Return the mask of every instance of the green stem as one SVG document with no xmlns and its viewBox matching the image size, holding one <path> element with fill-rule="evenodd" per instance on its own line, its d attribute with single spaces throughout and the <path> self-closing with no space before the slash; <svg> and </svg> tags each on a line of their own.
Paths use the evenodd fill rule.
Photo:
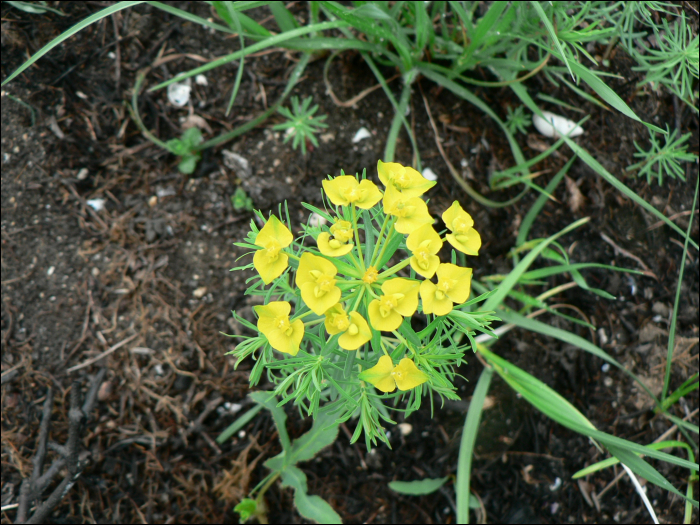
<svg viewBox="0 0 700 525">
<path fill-rule="evenodd" d="M 290 257 L 290 258 L 295 260 L 298 261 L 300 260 L 300 258 L 292 253 L 284 251 L 283 253 L 284 253 Z"/>
<path fill-rule="evenodd" d="M 410 349 L 414 356 L 415 358 L 417 355 L 417 353 L 413 347 L 409 345 L 409 344 L 406 340 L 398 331 L 394 330 L 393 333 L 399 340 L 402 343 L 409 349 Z"/>
<path fill-rule="evenodd" d="M 378 275 L 378 278 L 381 279 L 393 275 L 405 267 L 410 264 L 410 258 L 408 258 L 390 268 L 384 272 Z"/>
<path fill-rule="evenodd" d="M 385 218 L 375 245 L 373 251 L 370 261 L 370 267 L 374 265 L 376 262 L 375 258 L 377 254 L 377 251 L 381 243 L 384 232 L 388 223 L 390 219 L 390 215 L 385 215 Z"/>
<path fill-rule="evenodd" d="M 355 312 L 356 311 L 363 296 L 365 291 L 365 287 L 363 287 L 359 289 L 358 295 L 354 305 L 351 311 Z"/>
<path fill-rule="evenodd" d="M 392 221 L 389 227 L 385 242 L 384 242 L 381 250 L 378 257 L 375 262 L 377 266 L 381 263 L 384 253 L 394 233 L 393 225 L 395 217 L 392 217 Z"/>
<path fill-rule="evenodd" d="M 325 319 L 319 319 L 305 323 L 304 324 L 305 327 L 311 327 L 321 323 L 325 321 Z"/>
<path fill-rule="evenodd" d="M 359 234 L 359 230 L 356 217 L 355 205 L 353 203 L 351 208 L 352 212 L 352 216 L 353 228 L 356 242 L 356 246 L 361 267 L 363 275 L 366 270 L 362 253 L 362 247 L 360 243 Z"/>
<path fill-rule="evenodd" d="M 314 313 L 314 312 L 310 310 L 308 311 L 303 313 L 299 315 L 292 318 L 291 320 L 294 321 L 292 320 L 302 319 L 307 316 Z"/>
</svg>

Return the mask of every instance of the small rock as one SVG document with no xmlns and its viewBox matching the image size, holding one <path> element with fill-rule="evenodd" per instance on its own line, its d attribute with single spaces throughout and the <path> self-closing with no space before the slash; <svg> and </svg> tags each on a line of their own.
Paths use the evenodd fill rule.
<svg viewBox="0 0 700 525">
<path fill-rule="evenodd" d="M 191 82 L 190 77 L 181 82 L 175 82 L 167 86 L 167 96 L 170 103 L 179 108 L 184 107 L 189 102 L 191 89 Z"/>
<path fill-rule="evenodd" d="M 410 434 L 412 432 L 413 428 L 411 424 L 407 423 L 401 423 L 397 425 L 397 426 L 402 436 L 406 436 Z"/>
<path fill-rule="evenodd" d="M 208 85 L 208 81 L 206 77 L 202 74 L 196 75 L 195 82 L 197 85 L 206 86 Z"/>
<path fill-rule="evenodd" d="M 113 390 L 113 385 L 111 381 L 105 381 L 100 385 L 97 396 L 99 401 L 105 401 L 111 397 Z"/>
<path fill-rule="evenodd" d="M 669 317 L 670 311 L 669 307 L 665 304 L 661 302 L 655 302 L 652 307 L 652 313 L 659 315 L 663 318 L 666 319 Z"/>
<path fill-rule="evenodd" d="M 547 137 L 559 138 L 561 136 L 567 135 L 572 138 L 580 135 L 585 131 L 574 122 L 566 118 L 547 111 L 543 111 L 544 119 L 537 114 L 533 115 L 532 122 L 539 133 Z"/>
<path fill-rule="evenodd" d="M 153 196 L 151 196 L 148 201 L 148 205 L 152 208 L 156 206 L 158 201 L 158 197 L 155 195 Z"/>
<path fill-rule="evenodd" d="M 658 337 L 667 335 L 667 332 L 652 323 L 648 323 L 639 331 L 639 339 L 640 343 L 645 343 L 653 341 Z"/>
<path fill-rule="evenodd" d="M 105 199 L 98 198 L 96 199 L 91 199 L 87 200 L 87 205 L 88 205 L 98 212 L 102 210 L 104 207 L 105 203 Z"/>
<path fill-rule="evenodd" d="M 224 165 L 230 170 L 235 171 L 239 178 L 244 179 L 250 178 L 252 174 L 252 170 L 250 166 L 249 161 L 240 155 L 234 152 L 226 150 L 222 151 Z"/>
<path fill-rule="evenodd" d="M 430 181 L 436 181 L 438 178 L 437 174 L 431 169 L 431 168 L 428 167 L 424 168 L 424 169 L 422 174 L 424 178 Z"/>
<path fill-rule="evenodd" d="M 365 139 L 371 137 L 371 134 L 366 128 L 362 127 L 357 131 L 352 140 L 353 143 L 356 144 Z"/>
<path fill-rule="evenodd" d="M 193 296 L 198 299 L 201 299 L 207 292 L 207 287 L 204 286 L 196 288 L 193 292 Z"/>
</svg>

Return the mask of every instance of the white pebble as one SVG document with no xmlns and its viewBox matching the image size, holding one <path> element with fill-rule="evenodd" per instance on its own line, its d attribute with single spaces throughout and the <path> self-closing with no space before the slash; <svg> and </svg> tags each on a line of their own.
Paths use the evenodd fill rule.
<svg viewBox="0 0 700 525">
<path fill-rule="evenodd" d="M 208 81 L 206 77 L 202 74 L 196 75 L 195 82 L 197 85 L 206 86 L 208 85 Z"/>
<path fill-rule="evenodd" d="M 47 272 L 47 276 L 49 276 L 53 275 L 54 272 L 56 267 L 52 266 L 48 268 Z"/>
<path fill-rule="evenodd" d="M 315 212 L 312 212 L 309 218 L 309 225 L 313 227 L 318 227 L 327 223 L 327 220 L 322 216 Z"/>
<path fill-rule="evenodd" d="M 401 423 L 397 425 L 397 426 L 401 434 L 401 435 L 406 436 L 410 434 L 412 432 L 413 428 L 411 424 L 407 423 Z"/>
<path fill-rule="evenodd" d="M 424 178 L 430 181 L 436 181 L 438 177 L 436 173 L 431 169 L 431 168 L 428 167 L 424 168 L 424 169 L 422 174 Z"/>
<path fill-rule="evenodd" d="M 535 127 L 541 134 L 547 137 L 559 138 L 561 136 L 567 135 L 572 138 L 582 134 L 584 130 L 574 122 L 566 118 L 547 111 L 543 111 L 544 119 L 535 113 L 532 120 Z"/>
<path fill-rule="evenodd" d="M 371 134 L 366 128 L 362 127 L 356 133 L 352 140 L 354 144 L 358 143 L 363 140 L 367 138 L 371 137 Z"/>
<path fill-rule="evenodd" d="M 605 363 L 601 366 L 601 370 L 603 373 L 607 373 L 610 369 L 610 365 L 609 363 Z"/>
<path fill-rule="evenodd" d="M 191 89 L 191 83 L 189 77 L 182 82 L 175 82 L 168 85 L 167 92 L 168 99 L 175 107 L 184 107 L 189 102 Z"/>
<path fill-rule="evenodd" d="M 96 211 L 101 211 L 104 207 L 105 203 L 105 199 L 98 198 L 96 199 L 91 199 L 87 200 L 87 204 L 91 207 Z"/>
</svg>

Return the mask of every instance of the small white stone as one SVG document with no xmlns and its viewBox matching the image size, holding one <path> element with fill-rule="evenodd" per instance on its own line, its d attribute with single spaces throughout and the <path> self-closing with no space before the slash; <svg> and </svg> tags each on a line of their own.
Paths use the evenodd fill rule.
<svg viewBox="0 0 700 525">
<path fill-rule="evenodd" d="M 52 266 L 48 268 L 47 272 L 47 276 L 49 276 L 53 275 L 54 272 L 56 267 Z"/>
<path fill-rule="evenodd" d="M 206 86 L 208 85 L 208 81 L 204 74 L 200 74 L 195 76 L 195 82 L 197 85 Z"/>
<path fill-rule="evenodd" d="M 550 491 L 554 491 L 558 490 L 561 486 L 562 485 L 562 481 L 560 477 L 556 477 L 553 484 L 549 485 L 549 489 Z"/>
<path fill-rule="evenodd" d="M 431 169 L 431 168 L 427 167 L 423 169 L 423 174 L 422 174 L 424 178 L 430 181 L 436 181 L 438 178 L 437 174 Z"/>
<path fill-rule="evenodd" d="M 189 102 L 191 89 L 191 80 L 188 78 L 181 82 L 175 82 L 168 85 L 167 92 L 168 99 L 170 103 L 177 107 L 184 107 Z"/>
<path fill-rule="evenodd" d="M 574 122 L 566 118 L 547 111 L 543 111 L 544 118 L 534 113 L 532 121 L 539 133 L 547 137 L 558 138 L 567 134 L 571 138 L 581 135 L 585 131 Z"/>
<path fill-rule="evenodd" d="M 156 206 L 158 201 L 158 197 L 155 195 L 153 196 L 151 196 L 148 201 L 148 205 L 151 207 L 155 207 Z"/>
<path fill-rule="evenodd" d="M 365 139 L 371 137 L 371 134 L 364 126 L 357 131 L 352 140 L 353 143 L 356 144 Z"/>
<path fill-rule="evenodd" d="M 81 181 L 86 179 L 89 173 L 89 171 L 87 168 L 83 168 L 81 169 L 80 169 L 76 177 L 77 179 Z"/>
<path fill-rule="evenodd" d="M 193 291 L 193 296 L 198 299 L 201 299 L 207 292 L 207 287 L 201 286 L 203 287 L 199 287 Z"/>
<path fill-rule="evenodd" d="M 318 227 L 327 223 L 327 220 L 322 216 L 315 212 L 312 212 L 310 216 L 309 217 L 309 225 L 313 227 Z"/>
<path fill-rule="evenodd" d="M 597 332 L 598 337 L 601 345 L 603 345 L 607 344 L 608 340 L 608 338 L 604 329 L 600 328 Z"/>
<path fill-rule="evenodd" d="M 91 199 L 87 200 L 87 204 L 91 207 L 97 212 L 101 211 L 104 207 L 105 203 L 105 199 L 98 198 L 96 199 Z"/>
<path fill-rule="evenodd" d="M 402 436 L 406 436 L 410 434 L 412 432 L 413 428 L 411 424 L 407 423 L 401 423 L 397 425 L 397 426 Z"/>
</svg>

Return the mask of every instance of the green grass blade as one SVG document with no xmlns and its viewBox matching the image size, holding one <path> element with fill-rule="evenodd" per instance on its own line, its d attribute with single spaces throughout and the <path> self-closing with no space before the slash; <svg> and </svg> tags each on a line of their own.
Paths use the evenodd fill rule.
<svg viewBox="0 0 700 525">
<path fill-rule="evenodd" d="M 687 256 L 688 245 L 693 222 L 693 216 L 696 209 L 698 194 L 698 188 L 700 184 L 700 175 L 696 180 L 696 186 L 693 204 L 689 218 L 680 268 L 670 328 L 669 332 L 666 365 L 662 395 L 662 401 L 666 398 L 669 386 L 677 322 L 677 317 L 678 311 L 685 264 Z"/>
<path fill-rule="evenodd" d="M 514 312 L 501 309 L 497 309 L 496 314 L 504 321 L 515 325 L 530 331 L 540 333 L 560 340 L 564 342 L 578 347 L 604 360 L 620 369 L 644 389 L 657 406 L 659 406 L 659 401 L 650 390 L 640 379 L 602 349 L 582 337 L 562 329 L 557 328 L 533 319 L 528 318 Z"/>
<path fill-rule="evenodd" d="M 235 421 L 215 439 L 218 444 L 222 444 L 232 437 L 237 432 L 256 416 L 258 412 L 264 408 L 262 405 L 257 405 L 249 410 Z"/>
<path fill-rule="evenodd" d="M 228 27 L 220 25 L 181 9 L 175 7 L 171 5 L 156 1 L 149 1 L 148 3 L 153 6 L 180 18 L 191 22 L 200 25 L 219 31 L 229 33 L 233 32 Z"/>
<path fill-rule="evenodd" d="M 268 5 L 278 25 L 282 32 L 292 31 L 297 28 L 297 22 L 282 1 L 270 1 Z"/>
<path fill-rule="evenodd" d="M 482 345 L 478 345 L 477 349 L 495 369 L 506 382 L 536 408 L 555 421 L 577 432 L 597 440 L 605 445 L 612 452 L 619 455 L 622 462 L 639 475 L 665 489 L 683 498 L 689 500 L 651 466 L 633 454 L 636 452 L 695 471 L 700 468 L 696 463 L 625 440 L 597 430 L 577 409 L 551 388 L 526 372 L 491 352 Z M 698 502 L 691 499 L 693 506 L 698 507 Z"/>
<path fill-rule="evenodd" d="M 227 1 L 226 5 L 227 13 L 230 18 L 232 27 L 238 33 L 239 41 L 241 48 L 245 48 L 245 43 L 241 26 L 239 13 L 233 8 L 233 4 Z M 233 88 L 225 114 L 227 116 L 229 115 L 238 93 L 244 69 L 244 56 L 240 60 Z"/>
<path fill-rule="evenodd" d="M 498 291 L 489 298 L 482 308 L 487 311 L 495 310 L 502 302 L 508 293 L 516 284 L 535 259 L 547 246 L 558 238 L 567 233 L 590 221 L 590 217 L 586 217 L 575 222 L 540 243 L 526 255 L 520 263 L 510 272 L 508 276 L 499 286 Z"/>
<path fill-rule="evenodd" d="M 475 388 L 464 425 L 460 446 L 457 471 L 456 489 L 457 509 L 457 524 L 469 524 L 470 483 L 471 467 L 474 447 L 479 427 L 479 423 L 485 398 L 488 392 L 494 369 L 487 366 L 482 372 Z"/>
<path fill-rule="evenodd" d="M 399 481 L 393 481 L 388 483 L 389 488 L 396 492 L 401 494 L 418 496 L 430 494 L 436 491 L 448 481 L 449 477 L 443 477 L 445 478 L 427 479 L 409 482 Z"/>
<path fill-rule="evenodd" d="M 149 92 L 156 91 L 165 87 L 174 82 L 180 82 L 185 79 L 189 78 L 208 71 L 215 68 L 266 48 L 282 44 L 293 39 L 309 33 L 316 32 L 342 27 L 347 24 L 342 21 L 331 21 L 302 27 L 294 30 L 270 37 L 262 41 L 240 50 L 221 58 L 172 78 L 155 86 L 150 88 Z"/>
<path fill-rule="evenodd" d="M 143 3 L 143 0 L 136 1 L 123 1 L 108 7 L 88 17 L 67 30 L 44 46 L 36 53 L 3 81 L 1 85 L 3 86 L 15 78 L 56 46 L 69 38 L 93 23 L 124 9 Z"/>
<path fill-rule="evenodd" d="M 464 64 L 468 64 L 477 48 L 483 43 L 486 36 L 491 31 L 502 14 L 506 9 L 510 7 L 508 2 L 493 2 L 490 6 L 487 12 L 479 21 L 472 35 L 470 35 L 471 41 L 469 45 L 465 50 L 463 57 L 459 60 Z M 462 10 L 456 10 L 457 14 L 460 15 L 465 12 Z M 452 4 L 456 4 L 456 2 L 449 2 Z"/>
<path fill-rule="evenodd" d="M 641 123 L 659 133 L 665 133 L 665 131 L 641 120 L 617 94 L 594 73 L 579 63 L 572 61 L 570 66 L 574 73 L 577 75 L 597 93 L 603 100 L 626 116 Z"/>
<path fill-rule="evenodd" d="M 535 202 L 522 221 L 516 241 L 516 246 L 522 245 L 527 239 L 531 227 L 537 217 L 544 206 L 549 200 L 548 195 L 540 194 Z M 551 195 L 570 168 L 576 158 L 574 155 L 551 180 L 545 188 L 545 193 Z"/>
<path fill-rule="evenodd" d="M 574 76 L 566 56 L 565 51 L 558 37 L 550 19 L 549 19 L 538 1 L 531 1 L 530 4 L 534 9 L 548 32 L 551 40 L 559 51 L 562 59 L 573 79 Z"/>
<path fill-rule="evenodd" d="M 395 112 L 387 139 L 383 158 L 385 162 L 393 162 L 398 135 L 411 97 L 412 84 L 405 81 L 398 107 Z"/>
<path fill-rule="evenodd" d="M 613 457 L 596 463 L 578 471 L 572 475 L 572 479 L 579 479 L 613 466 L 620 463 L 619 458 Z M 679 441 L 672 440 L 670 441 L 664 441 L 647 445 L 650 448 L 654 450 L 663 450 L 669 448 L 682 448 L 688 451 L 690 461 L 694 461 L 694 457 L 692 452 L 692 448 L 687 444 Z"/>
<path fill-rule="evenodd" d="M 582 147 L 568 137 L 563 137 L 567 144 L 590 168 L 626 196 L 660 219 L 677 232 L 686 238 L 686 233 L 679 227 L 659 211 L 640 197 L 611 174 L 594 158 Z M 690 238 L 689 243 L 698 250 L 698 244 Z"/>
</svg>

